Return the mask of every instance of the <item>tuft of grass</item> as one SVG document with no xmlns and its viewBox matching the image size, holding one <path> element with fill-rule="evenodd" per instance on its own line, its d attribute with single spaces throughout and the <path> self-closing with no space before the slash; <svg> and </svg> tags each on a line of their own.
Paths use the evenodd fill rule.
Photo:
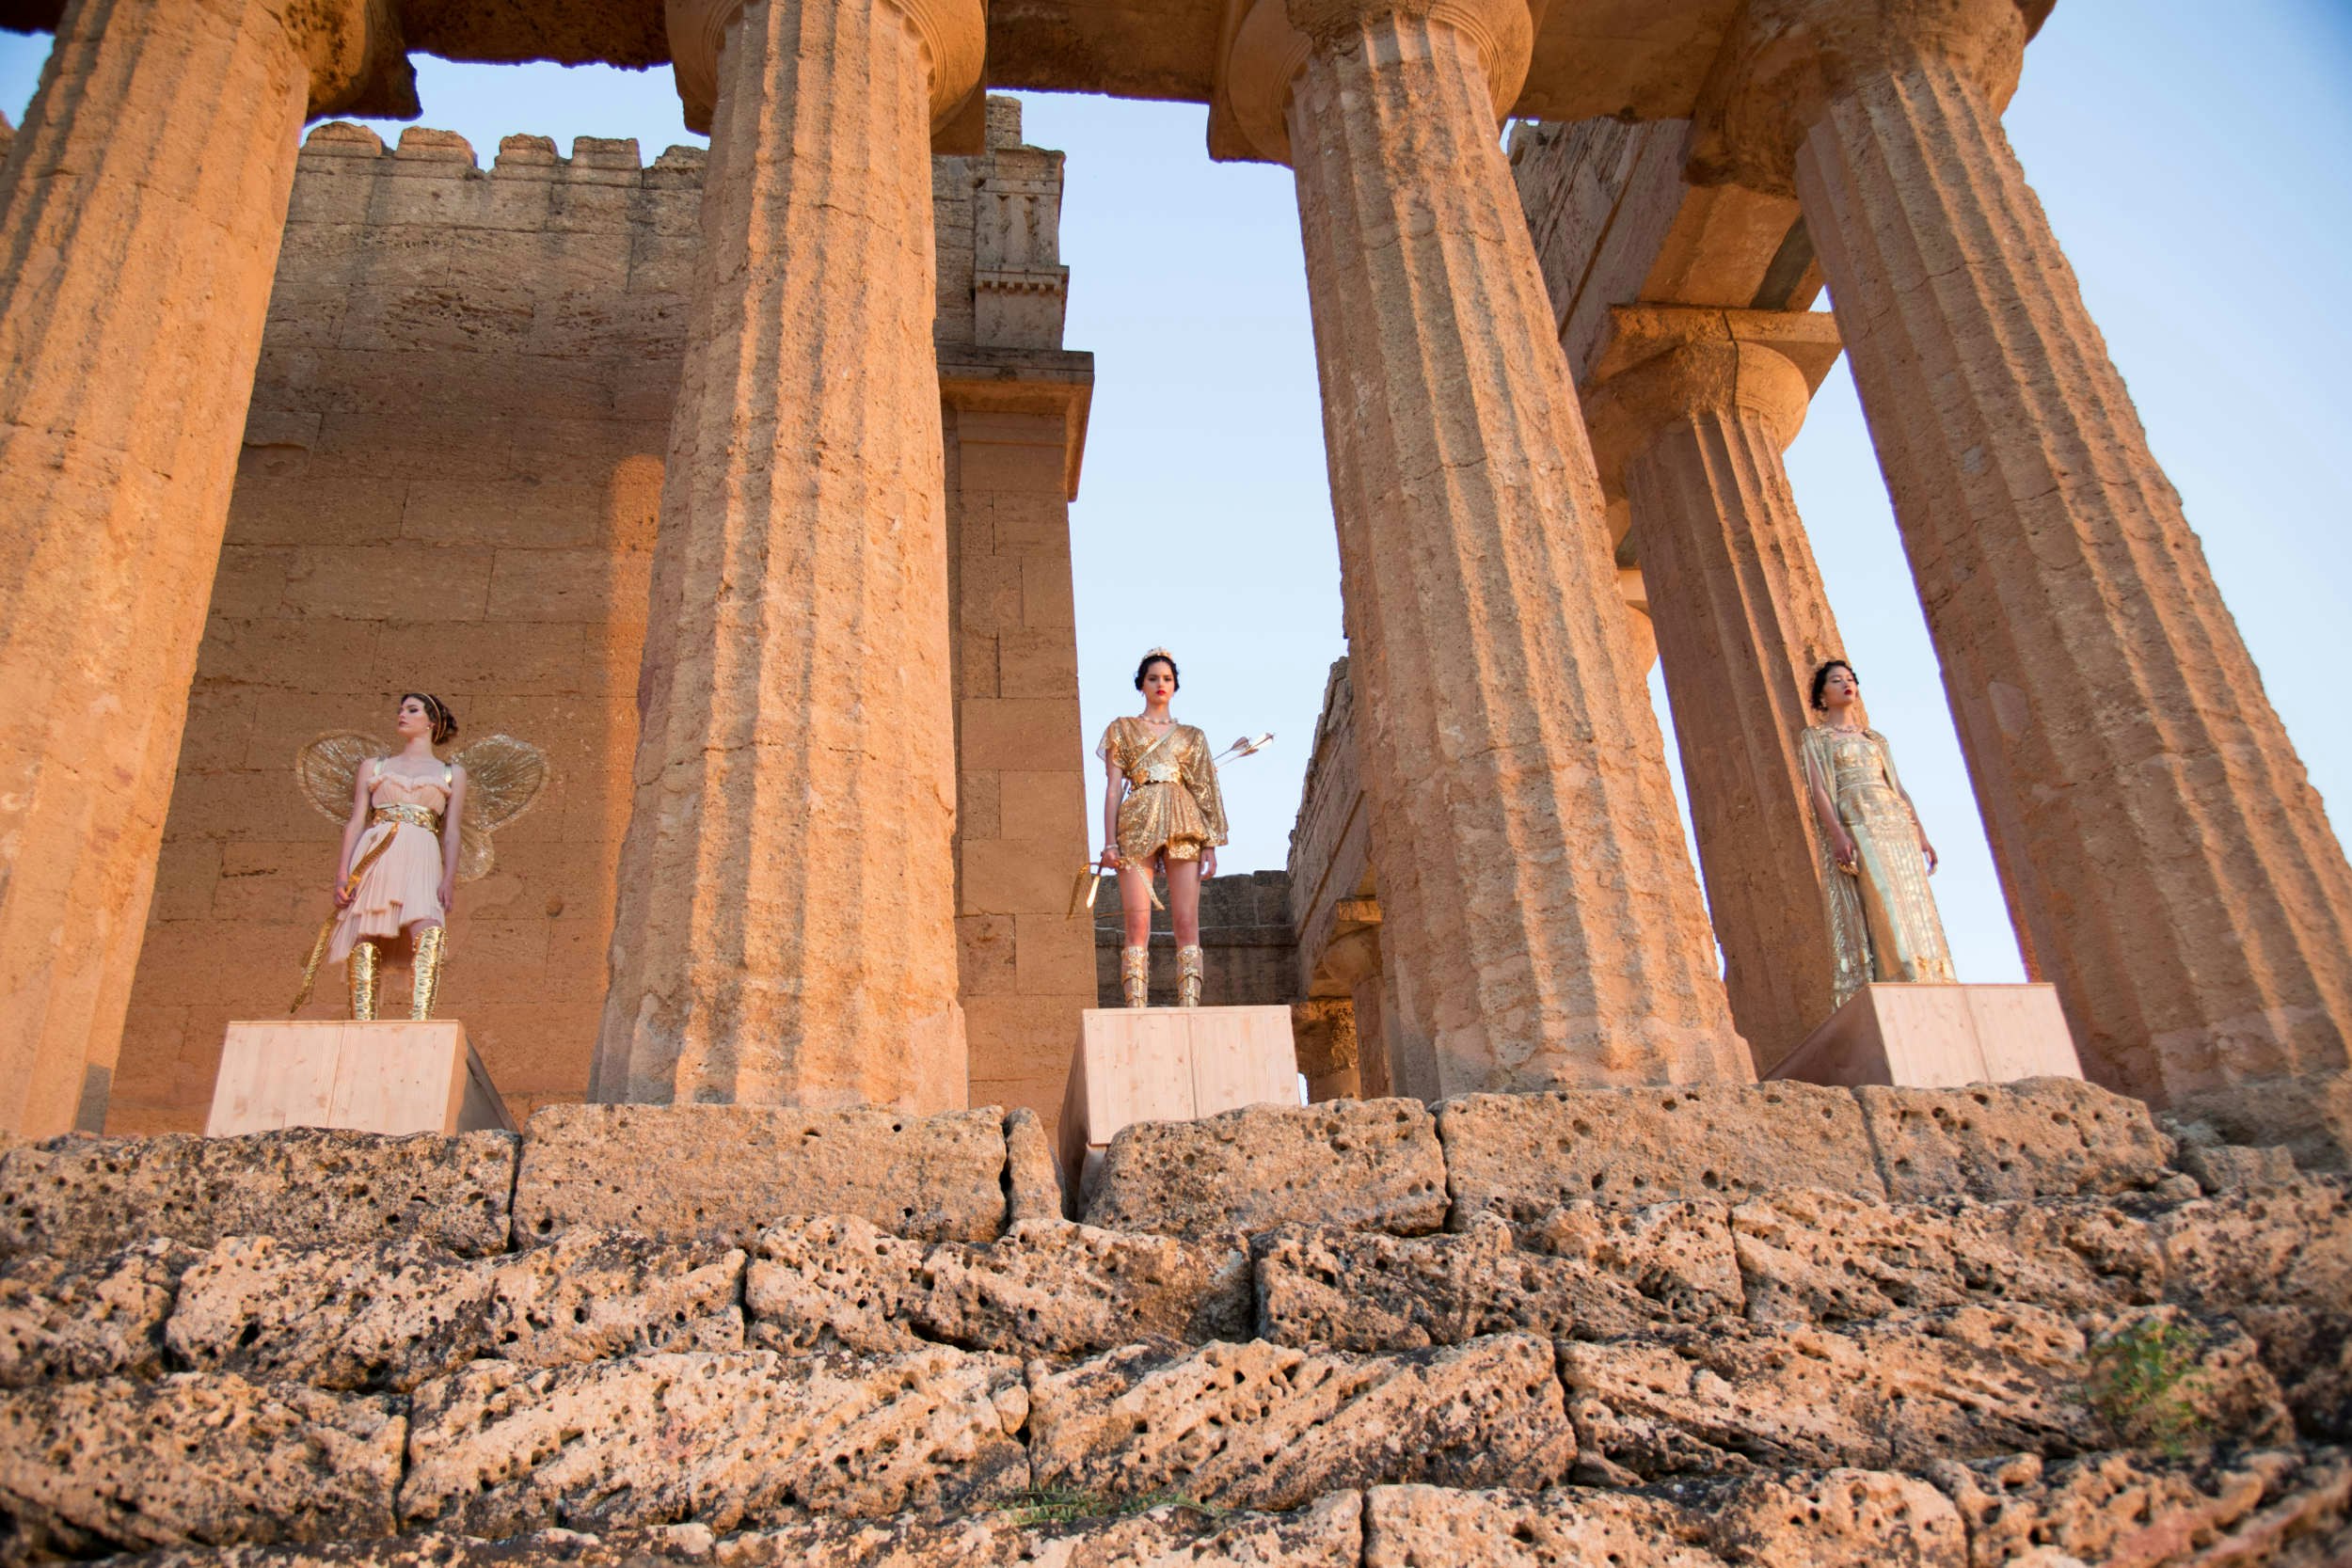
<svg viewBox="0 0 2352 1568">
<path fill-rule="evenodd" d="M 1178 1493 L 1165 1491 L 1114 1497 L 1089 1491 L 1057 1488 L 1031 1488 L 1013 1493 L 992 1506 L 1011 1515 L 1013 1522 L 1025 1527 L 1089 1520 L 1110 1520 L 1144 1513 L 1165 1507 L 1184 1508 L 1213 1521 L 1226 1517 L 1232 1512 Z"/>
<path fill-rule="evenodd" d="M 2089 1391 L 2092 1406 L 2117 1433 L 2132 1442 L 2159 1449 L 2170 1458 L 2180 1458 L 2205 1423 L 2192 1401 L 2201 1379 L 2197 1361 L 2206 1343 L 2206 1335 L 2193 1324 L 2150 1316 L 2107 1336 L 2091 1348 Z"/>
</svg>

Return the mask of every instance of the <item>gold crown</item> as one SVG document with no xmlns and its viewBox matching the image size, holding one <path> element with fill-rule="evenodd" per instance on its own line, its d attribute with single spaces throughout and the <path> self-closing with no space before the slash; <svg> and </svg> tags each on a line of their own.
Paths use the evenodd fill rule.
<svg viewBox="0 0 2352 1568">
<path fill-rule="evenodd" d="M 1173 656 L 1171 651 L 1166 647 L 1156 645 L 1147 650 L 1143 657 L 1147 660 L 1156 657 L 1166 658 L 1173 662 Z"/>
</svg>

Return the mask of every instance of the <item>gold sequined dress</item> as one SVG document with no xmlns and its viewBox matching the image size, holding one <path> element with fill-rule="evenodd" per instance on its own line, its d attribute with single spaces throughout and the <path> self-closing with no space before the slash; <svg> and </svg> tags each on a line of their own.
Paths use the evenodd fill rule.
<svg viewBox="0 0 2352 1568">
<path fill-rule="evenodd" d="M 1096 753 L 1126 777 L 1130 789 L 1117 811 L 1118 849 L 1122 864 L 1146 864 L 1164 850 L 1170 862 L 1199 859 L 1203 849 L 1228 843 L 1227 823 L 1210 746 L 1200 730 L 1177 724 L 1159 734 L 1133 716 L 1117 719 L 1106 728 Z"/>
<path fill-rule="evenodd" d="M 444 917 L 438 891 L 444 875 L 444 847 L 437 830 L 418 819 L 442 820 L 454 774 L 447 765 L 427 780 L 405 778 L 377 760 L 362 765 L 371 768 L 369 800 L 377 813 L 398 812 L 373 819 L 354 847 L 354 864 L 388 833 L 393 842 L 363 873 L 354 897 L 339 917 L 328 957 L 331 962 L 344 961 L 358 941 L 397 939 L 407 925 Z"/>
<path fill-rule="evenodd" d="M 1857 875 L 1837 868 L 1835 848 L 1824 834 L 1820 847 L 1822 879 L 1836 966 L 1835 1005 L 1842 1005 L 1867 982 L 1954 983 L 1956 978 L 1944 929 L 1931 890 L 1917 826 L 1903 795 L 1887 741 L 1875 730 L 1816 725 L 1804 730 L 1799 745 L 1809 781 L 1820 780 L 1856 848 Z"/>
</svg>

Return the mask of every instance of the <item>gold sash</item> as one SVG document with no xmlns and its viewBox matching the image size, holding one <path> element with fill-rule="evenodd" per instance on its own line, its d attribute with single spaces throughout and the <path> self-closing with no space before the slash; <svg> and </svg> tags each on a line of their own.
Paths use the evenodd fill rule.
<svg viewBox="0 0 2352 1568">
<path fill-rule="evenodd" d="M 413 803 L 395 803 L 373 807 L 372 825 L 389 822 L 396 822 L 418 826 L 438 834 L 444 821 L 443 815 Z"/>
</svg>

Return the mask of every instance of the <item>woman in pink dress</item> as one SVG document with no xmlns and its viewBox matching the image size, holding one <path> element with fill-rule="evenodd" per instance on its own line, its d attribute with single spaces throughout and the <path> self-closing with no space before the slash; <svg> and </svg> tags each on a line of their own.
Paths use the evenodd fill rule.
<svg viewBox="0 0 2352 1568">
<path fill-rule="evenodd" d="M 429 1019 L 445 953 L 445 924 L 457 879 L 467 774 L 462 765 L 442 761 L 434 749 L 454 737 L 458 725 L 447 705 L 431 694 L 408 691 L 401 698 L 395 727 L 404 746 L 397 752 L 362 761 L 357 769 L 351 813 L 345 827 L 335 884 L 338 916 L 328 958 L 346 961 L 353 1020 L 376 1018 L 378 965 L 383 945 L 409 941 L 413 948 L 412 1019 Z"/>
</svg>

